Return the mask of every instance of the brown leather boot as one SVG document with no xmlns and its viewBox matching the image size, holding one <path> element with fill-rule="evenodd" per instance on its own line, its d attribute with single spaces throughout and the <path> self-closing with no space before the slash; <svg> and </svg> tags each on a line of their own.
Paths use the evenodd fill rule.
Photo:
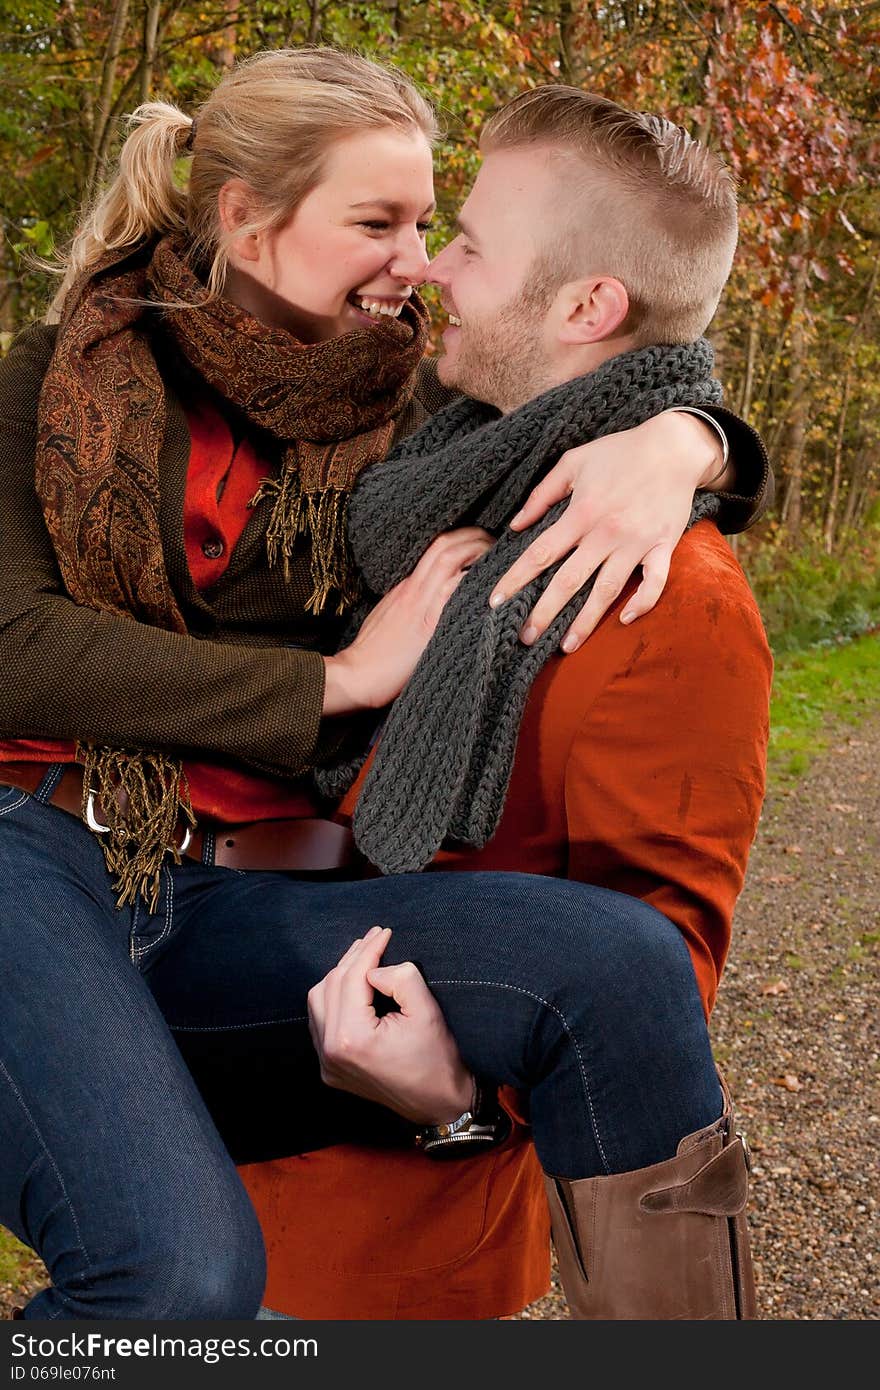
<svg viewBox="0 0 880 1390">
<path fill-rule="evenodd" d="M 746 1214 L 749 1162 L 745 1137 L 735 1131 L 731 1099 L 724 1080 L 720 1077 L 725 1107 L 719 1120 L 681 1140 L 674 1158 L 637 1171 L 603 1177 L 574 1180 L 545 1177 L 560 1276 L 572 1318 L 598 1320 L 729 1320 L 757 1318 Z"/>
</svg>

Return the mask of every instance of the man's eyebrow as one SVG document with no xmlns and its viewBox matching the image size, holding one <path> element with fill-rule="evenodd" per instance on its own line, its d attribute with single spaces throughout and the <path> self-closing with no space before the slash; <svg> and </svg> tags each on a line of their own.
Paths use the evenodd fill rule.
<svg viewBox="0 0 880 1390">
<path fill-rule="evenodd" d="M 396 201 L 378 198 L 361 201 L 350 205 L 351 210 L 367 208 L 380 208 L 388 213 L 397 215 L 406 210 L 405 205 Z M 433 202 L 427 206 L 423 215 L 428 216 L 433 215 L 437 203 Z"/>
</svg>

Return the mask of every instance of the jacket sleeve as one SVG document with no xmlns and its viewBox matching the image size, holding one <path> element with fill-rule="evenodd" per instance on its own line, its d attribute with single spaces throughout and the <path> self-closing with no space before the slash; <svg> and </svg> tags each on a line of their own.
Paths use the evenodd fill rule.
<svg viewBox="0 0 880 1390">
<path fill-rule="evenodd" d="M 702 406 L 725 430 L 730 448 L 730 460 L 735 472 L 734 487 L 718 493 L 722 506 L 716 523 L 723 534 L 736 534 L 748 529 L 762 517 L 773 503 L 775 492 L 775 479 L 766 449 L 759 433 L 733 412 L 721 406 Z"/>
<path fill-rule="evenodd" d="M 686 555 L 674 559 L 669 585 L 656 609 L 639 622 L 637 639 L 627 638 L 614 610 L 605 620 L 609 676 L 586 706 L 566 762 L 565 797 L 570 877 L 641 898 L 679 926 L 690 949 L 705 1010 L 709 1014 L 729 945 L 734 905 L 741 890 L 764 795 L 772 662 L 761 621 L 743 574 L 716 535 L 711 570 L 704 565 L 688 579 Z"/>
<path fill-rule="evenodd" d="M 226 756 L 273 775 L 294 776 L 312 766 L 321 722 L 325 667 L 320 653 L 284 648 L 265 648 L 218 643 L 169 632 L 76 604 L 66 595 L 34 485 L 36 416 L 40 387 L 52 350 L 53 331 L 39 324 L 21 334 L 0 366 L 0 697 L 0 737 L 83 738 L 111 746 L 134 746 Z"/>
</svg>

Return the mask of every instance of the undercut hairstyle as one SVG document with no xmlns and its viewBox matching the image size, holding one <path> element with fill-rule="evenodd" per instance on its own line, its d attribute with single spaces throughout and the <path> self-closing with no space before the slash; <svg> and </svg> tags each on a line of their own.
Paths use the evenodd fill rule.
<svg viewBox="0 0 880 1390">
<path fill-rule="evenodd" d="M 166 102 L 143 103 L 126 119 L 130 130 L 105 189 L 81 210 L 78 228 L 66 253 L 57 257 L 54 268 L 64 276 L 48 318 L 57 317 L 71 283 L 109 252 L 123 253 L 168 232 L 182 234 L 192 258 L 205 267 L 209 298 L 218 298 L 224 286 L 230 237 L 223 232 L 218 213 L 218 192 L 229 179 L 241 179 L 254 192 L 255 216 L 236 233 L 274 229 L 284 224 L 321 180 L 329 152 L 337 140 L 369 130 L 389 129 L 423 135 L 433 146 L 439 131 L 433 106 L 400 70 L 349 51 L 316 46 L 264 51 L 238 63 L 221 80 L 193 116 Z"/>
<path fill-rule="evenodd" d="M 717 154 L 662 116 L 633 112 L 604 97 L 559 83 L 527 91 L 499 111 L 484 126 L 479 144 L 483 153 L 525 147 L 541 147 L 558 173 L 558 195 L 548 212 L 550 236 L 536 266 L 534 280 L 556 288 L 585 274 L 607 274 L 621 281 L 629 297 L 629 313 L 620 331 L 633 337 L 636 345 L 689 342 L 701 336 L 712 319 L 731 268 L 737 240 L 737 200 L 734 176 Z"/>
</svg>

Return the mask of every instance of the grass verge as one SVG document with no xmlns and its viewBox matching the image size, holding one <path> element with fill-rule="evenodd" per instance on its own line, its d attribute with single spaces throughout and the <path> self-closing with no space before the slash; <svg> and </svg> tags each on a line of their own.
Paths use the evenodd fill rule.
<svg viewBox="0 0 880 1390">
<path fill-rule="evenodd" d="M 813 758 L 828 746 L 831 730 L 839 723 L 855 725 L 863 718 L 880 710 L 880 634 L 873 633 L 847 642 L 825 642 L 798 652 L 781 654 L 776 660 L 772 691 L 770 745 L 768 759 L 768 781 L 795 781 L 806 772 Z"/>
</svg>

